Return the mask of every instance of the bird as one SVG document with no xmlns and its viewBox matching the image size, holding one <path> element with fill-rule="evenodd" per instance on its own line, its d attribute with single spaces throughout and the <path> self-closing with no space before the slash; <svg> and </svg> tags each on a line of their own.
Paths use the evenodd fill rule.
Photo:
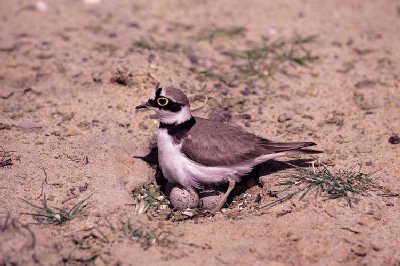
<svg viewBox="0 0 400 266">
<path fill-rule="evenodd" d="M 228 183 L 228 188 L 219 201 L 214 210 L 218 212 L 225 204 L 228 197 L 241 177 L 251 172 L 253 167 L 269 160 L 284 156 L 312 151 L 304 148 L 317 145 L 313 142 L 275 142 L 248 132 L 227 123 L 193 116 L 191 112 L 189 99 L 182 90 L 172 86 L 161 87 L 157 85 L 154 96 L 144 103 L 135 107 L 138 109 L 150 109 L 155 110 L 156 117 L 159 121 L 159 127 L 157 136 L 158 162 L 164 177 L 171 183 L 177 183 L 191 193 L 206 186 Z"/>
</svg>

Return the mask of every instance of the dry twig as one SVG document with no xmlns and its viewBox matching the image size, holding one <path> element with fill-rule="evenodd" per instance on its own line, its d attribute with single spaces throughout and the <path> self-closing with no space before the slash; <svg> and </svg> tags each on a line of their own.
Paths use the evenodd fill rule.
<svg viewBox="0 0 400 266">
<path fill-rule="evenodd" d="M 6 151 L 0 144 L 0 167 L 3 167 L 8 166 L 13 164 L 11 157 L 13 153 L 13 151 Z"/>
</svg>

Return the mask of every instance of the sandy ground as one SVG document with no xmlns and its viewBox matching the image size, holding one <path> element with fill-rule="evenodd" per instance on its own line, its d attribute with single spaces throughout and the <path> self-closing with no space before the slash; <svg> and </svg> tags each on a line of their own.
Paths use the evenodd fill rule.
<svg viewBox="0 0 400 266">
<path fill-rule="evenodd" d="M 56 265 L 64 263 L 81 264 L 85 263 L 134 265 L 143 264 L 204 265 L 283 265 L 300 264 L 393 265 L 400 262 L 400 236 L 399 165 L 400 145 L 387 142 L 392 133 L 400 134 L 400 66 L 400 4 L 396 1 L 116 1 L 102 1 L 96 4 L 88 4 L 81 1 L 45 1 L 1 0 L 0 6 L 0 146 L 11 152 L 12 165 L 0 167 L 0 264 L 29 264 Z M 164 221 L 147 214 L 136 215 L 131 191 L 137 186 L 154 178 L 155 170 L 145 162 L 134 157 L 148 153 L 149 141 L 157 130 L 157 121 L 150 119 L 150 113 L 135 113 L 134 107 L 152 95 L 157 80 L 163 85 L 175 85 L 186 91 L 198 107 L 204 94 L 211 99 L 207 106 L 195 112 L 197 116 L 223 118 L 254 133 L 275 140 L 290 141 L 303 140 L 316 142 L 323 153 L 318 160 L 333 169 L 352 169 L 361 164 L 363 172 L 372 173 L 375 182 L 393 193 L 391 198 L 371 193 L 361 197 L 351 209 L 343 200 L 325 201 L 319 198 L 294 199 L 265 211 L 242 210 L 233 216 L 221 215 L 180 222 Z M 227 55 L 227 51 L 243 51 L 260 44 L 262 39 L 291 41 L 297 36 L 317 36 L 303 46 L 319 60 L 311 60 L 304 67 L 291 60 L 259 67 L 263 75 L 255 75 L 239 70 L 244 59 Z M 49 205 L 68 209 L 92 194 L 88 205 L 72 220 L 62 225 L 29 224 L 37 220 L 21 213 L 34 211 L 23 199 L 40 205 L 45 192 Z M 152 245 L 126 237 L 119 228 L 130 221 L 135 228 L 167 235 L 171 242 Z M 271 201 L 267 189 L 275 174 L 259 178 L 265 186 L 250 189 L 247 193 L 262 193 L 261 204 Z M 214 29 L 234 29 L 230 31 L 203 37 Z M 211 107 L 223 102 L 224 112 Z M 293 42 L 281 48 L 288 53 Z"/>
</svg>

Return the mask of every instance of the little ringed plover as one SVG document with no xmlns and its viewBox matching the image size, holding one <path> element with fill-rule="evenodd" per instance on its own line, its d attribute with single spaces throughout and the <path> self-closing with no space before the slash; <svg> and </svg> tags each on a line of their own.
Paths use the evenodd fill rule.
<svg viewBox="0 0 400 266">
<path fill-rule="evenodd" d="M 157 137 L 158 157 L 159 165 L 165 178 L 172 183 L 178 183 L 191 193 L 207 184 L 214 185 L 225 182 L 229 183 L 228 189 L 217 204 L 216 210 L 222 209 L 230 193 L 235 188 L 235 182 L 239 181 L 241 176 L 248 174 L 254 166 L 271 159 L 296 153 L 308 153 L 302 148 L 317 145 L 313 142 L 275 142 L 247 132 L 228 124 L 192 116 L 188 97 L 179 89 L 172 87 L 156 88 L 154 97 L 150 99 L 145 103 L 136 107 L 136 109 L 147 108 L 155 110 L 160 123 Z"/>
</svg>

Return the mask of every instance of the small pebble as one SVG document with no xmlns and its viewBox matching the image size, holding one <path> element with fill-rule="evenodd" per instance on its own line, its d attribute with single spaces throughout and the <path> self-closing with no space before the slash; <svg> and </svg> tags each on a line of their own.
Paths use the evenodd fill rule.
<svg viewBox="0 0 400 266">
<path fill-rule="evenodd" d="M 253 95 L 257 95 L 257 90 L 256 88 L 252 88 L 246 87 L 245 89 L 241 90 L 241 94 L 244 96 Z"/>
<path fill-rule="evenodd" d="M 24 121 L 20 122 L 17 126 L 21 128 L 22 129 L 38 129 L 42 128 L 42 125 L 38 123 L 30 121 Z"/>
<path fill-rule="evenodd" d="M 249 114 L 243 114 L 240 116 L 244 119 L 251 119 L 251 115 Z"/>
<path fill-rule="evenodd" d="M 162 195 L 156 198 L 158 199 L 156 200 L 160 201 L 164 200 L 165 197 Z"/>
<path fill-rule="evenodd" d="M 35 3 L 35 7 L 36 7 L 38 11 L 40 11 L 44 12 L 48 10 L 48 5 L 43 1 L 38 1 Z"/>
<path fill-rule="evenodd" d="M 189 60 L 191 64 L 196 65 L 199 63 L 198 57 L 197 56 L 193 54 L 189 54 L 188 57 Z"/>
<path fill-rule="evenodd" d="M 83 184 L 85 185 L 79 186 L 79 192 L 81 192 L 81 193 L 87 190 L 88 186 L 88 183 L 86 182 Z"/>
<path fill-rule="evenodd" d="M 55 214 L 54 217 L 57 221 L 61 221 L 61 215 L 59 214 Z"/>
<path fill-rule="evenodd" d="M 92 78 L 93 82 L 98 83 L 102 83 L 103 79 L 102 81 L 102 78 L 100 74 L 94 74 Z"/>
<path fill-rule="evenodd" d="M 292 116 L 288 113 L 284 113 L 278 116 L 278 122 L 282 122 L 280 123 L 288 121 L 292 119 Z"/>
<path fill-rule="evenodd" d="M 365 166 L 372 166 L 372 161 L 366 161 L 365 164 Z"/>
<path fill-rule="evenodd" d="M 4 99 L 8 99 L 10 97 L 14 94 L 14 89 L 9 87 L 2 87 L 0 90 L 0 98 Z"/>
<path fill-rule="evenodd" d="M 366 88 L 370 88 L 374 87 L 377 83 L 376 81 L 370 80 L 363 80 L 358 82 L 354 84 L 355 88 L 359 89 Z"/>
<path fill-rule="evenodd" d="M 128 27 L 133 28 L 140 28 L 140 25 L 136 22 L 129 22 L 127 25 Z"/>
<path fill-rule="evenodd" d="M 3 123 L 0 123 L 0 130 L 10 130 L 11 129 L 11 125 Z"/>
<path fill-rule="evenodd" d="M 257 194 L 254 201 L 257 203 L 259 203 L 260 202 L 262 198 L 260 194 Z"/>
<path fill-rule="evenodd" d="M 398 134 L 392 134 L 392 135 L 388 140 L 389 143 L 392 144 L 399 144 L 400 142 L 400 138 Z"/>
</svg>

